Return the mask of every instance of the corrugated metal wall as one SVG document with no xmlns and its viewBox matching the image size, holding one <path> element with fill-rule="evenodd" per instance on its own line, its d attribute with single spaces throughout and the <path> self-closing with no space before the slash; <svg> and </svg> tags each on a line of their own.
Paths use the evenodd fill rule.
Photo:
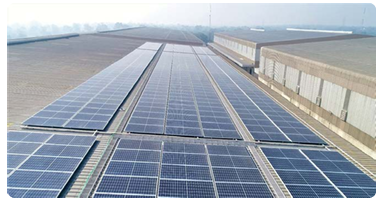
<svg viewBox="0 0 383 201">
<path fill-rule="evenodd" d="M 285 67 L 287 67 L 283 64 L 278 62 L 275 62 L 274 73 L 274 80 L 275 80 L 281 84 L 283 84 L 283 82 L 285 71 Z"/>
<path fill-rule="evenodd" d="M 371 98 L 355 92 L 351 92 L 348 108 L 347 122 L 348 122 L 361 130 L 374 137 L 376 136 L 376 99 Z"/>
<path fill-rule="evenodd" d="M 299 75 L 299 70 L 293 68 L 289 66 L 287 66 L 286 71 L 286 84 L 285 86 L 290 89 L 294 91 L 296 90 L 296 86 L 298 85 Z"/>
<path fill-rule="evenodd" d="M 301 74 L 300 89 L 300 90 L 299 94 L 309 100 L 314 103 L 316 103 L 316 99 L 319 93 L 320 85 L 320 81 L 321 79 L 305 73 L 303 71 Z"/>
<path fill-rule="evenodd" d="M 258 65 L 260 65 L 259 69 L 259 73 L 264 74 L 265 72 L 265 57 L 261 56 L 260 60 L 260 64 Z"/>
<path fill-rule="evenodd" d="M 269 77 L 269 78 L 273 78 L 274 70 L 274 60 L 273 60 L 266 58 L 265 67 L 265 75 Z"/>
<path fill-rule="evenodd" d="M 325 80 L 323 84 L 322 99 L 321 107 L 322 107 L 328 111 L 329 111 L 338 117 L 340 117 L 341 111 L 343 108 L 343 106 L 347 89 L 335 84 L 329 82 Z"/>
<path fill-rule="evenodd" d="M 245 57 L 249 59 L 254 60 L 256 56 L 256 50 L 253 48 L 246 45 L 241 44 L 234 41 L 222 38 L 218 36 L 214 36 L 214 42 L 223 46 Z"/>
</svg>

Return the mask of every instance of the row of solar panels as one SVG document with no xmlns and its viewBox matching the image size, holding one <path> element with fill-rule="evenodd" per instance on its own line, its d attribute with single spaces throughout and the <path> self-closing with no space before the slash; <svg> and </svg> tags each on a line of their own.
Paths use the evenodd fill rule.
<svg viewBox="0 0 383 201">
<path fill-rule="evenodd" d="M 157 141 L 142 141 L 121 139 L 118 143 L 116 148 L 109 162 L 93 197 L 98 198 L 130 198 L 169 197 L 184 198 L 245 197 L 273 197 L 273 196 L 246 147 L 228 146 L 219 146 L 199 144 L 193 144 L 173 143 Z"/>
<path fill-rule="evenodd" d="M 158 134 L 219 138 L 224 138 L 241 139 L 229 115 L 220 100 L 211 83 L 195 55 L 191 54 L 163 52 L 158 63 L 149 80 L 129 121 L 125 130 L 128 132 Z"/>
<path fill-rule="evenodd" d="M 14 198 L 53 198 L 58 197 L 94 143 L 96 138 L 91 136 L 67 135 L 62 135 L 43 133 L 19 132 L 9 131 L 7 134 L 7 189 L 9 195 Z"/>
<path fill-rule="evenodd" d="M 248 149 L 243 146 L 230 146 L 184 143 L 176 143 L 156 141 L 145 141 L 121 139 L 118 144 L 103 174 L 93 197 L 98 198 L 135 198 L 164 197 L 187 198 L 211 198 L 215 197 L 226 198 L 243 197 L 247 198 L 274 197 L 260 172 Z M 281 179 L 293 198 L 334 198 L 338 197 L 359 198 L 368 198 L 375 195 L 376 183 L 336 151 L 322 150 L 286 149 L 261 147 L 261 149 Z"/>
<path fill-rule="evenodd" d="M 335 197 L 360 198 L 369 198 L 374 196 L 376 192 L 376 182 L 369 177 L 340 154 L 334 151 L 321 151 L 315 150 L 293 149 L 262 148 L 263 152 L 293 197 L 302 198 Z"/>
<path fill-rule="evenodd" d="M 257 86 L 246 78 L 207 48 L 167 44 L 129 120 L 125 131 L 129 132 L 219 138 L 242 139 L 216 92 L 205 70 L 213 77 L 214 81 L 232 105 L 249 132 L 255 140 L 285 142 L 325 144 L 323 140 L 287 112 L 261 91 Z M 154 43 L 146 43 L 122 59 L 113 64 L 78 87 L 57 100 L 24 122 L 25 125 L 83 129 L 104 130 L 159 49 L 162 44 Z"/>
</svg>

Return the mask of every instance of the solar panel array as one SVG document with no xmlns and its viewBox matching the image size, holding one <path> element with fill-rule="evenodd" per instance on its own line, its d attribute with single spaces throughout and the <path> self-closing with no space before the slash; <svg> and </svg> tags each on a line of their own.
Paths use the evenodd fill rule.
<svg viewBox="0 0 383 201">
<path fill-rule="evenodd" d="M 165 52 L 169 52 L 186 53 L 193 54 L 193 48 L 192 50 L 191 46 L 184 45 L 170 44 L 166 44 L 165 48 L 164 49 Z"/>
<path fill-rule="evenodd" d="M 95 137 L 89 136 L 62 135 L 42 133 L 22 132 L 17 132 L 9 131 L 7 135 L 7 168 L 8 172 L 7 191 L 10 196 L 16 198 L 34 198 L 32 197 L 42 198 L 57 197 L 63 189 L 95 141 Z"/>
<path fill-rule="evenodd" d="M 179 198 L 216 197 L 273 197 L 253 160 L 245 147 L 215 146 L 201 144 L 179 143 L 148 141 L 144 141 L 120 139 L 93 197 L 175 197 Z M 232 162 L 229 164 L 223 164 L 222 160 L 228 157 Z M 233 192 L 234 187 L 238 192 Z M 209 151 L 207 153 L 206 145 Z M 230 179 L 226 179 L 229 175 Z"/>
<path fill-rule="evenodd" d="M 325 142 L 316 135 L 309 129 L 292 116 L 261 91 L 256 85 L 252 83 L 230 66 L 221 58 L 217 56 L 199 55 L 199 57 L 232 105 L 255 140 L 266 141 L 292 142 L 301 143 L 325 144 Z"/>
<path fill-rule="evenodd" d="M 176 135 L 216 138 L 241 139 L 232 121 L 214 89 L 206 74 L 194 54 L 170 53 L 164 51 L 131 117 L 125 130 L 129 132 Z"/>
<path fill-rule="evenodd" d="M 143 92 L 131 117 L 125 130 L 127 131 L 143 133 L 160 134 L 164 134 L 164 128 L 169 89 L 170 77 L 171 72 L 172 54 L 173 53 L 163 52 L 147 83 Z"/>
<path fill-rule="evenodd" d="M 100 130 L 104 130 L 122 103 L 133 88 L 138 80 L 153 58 L 161 44 L 146 43 L 141 47 L 152 49 L 148 50 L 138 48 L 120 60 L 111 65 L 52 103 L 25 121 L 23 124 L 32 126 L 55 127 L 81 129 Z"/>
<path fill-rule="evenodd" d="M 333 182 L 346 197 L 351 198 L 369 198 L 374 196 L 376 192 L 376 182 L 369 177 L 345 158 L 337 152 L 331 151 L 302 150 L 305 155 L 307 155 L 310 160 Z"/>
<path fill-rule="evenodd" d="M 351 197 L 372 197 L 375 193 L 375 182 L 337 152 L 333 151 L 302 150 L 296 149 L 262 148 L 263 152 L 278 174 L 293 197 L 304 198 L 308 198 Z"/>
</svg>

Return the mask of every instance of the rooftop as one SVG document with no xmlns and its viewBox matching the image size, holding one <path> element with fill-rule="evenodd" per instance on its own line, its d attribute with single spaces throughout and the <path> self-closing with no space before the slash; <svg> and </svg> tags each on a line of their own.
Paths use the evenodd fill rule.
<svg viewBox="0 0 383 201">
<path fill-rule="evenodd" d="M 287 41 L 296 41 L 316 39 L 332 38 L 336 39 L 345 37 L 346 38 L 351 38 L 368 37 L 366 36 L 353 34 L 335 33 L 316 32 L 294 31 L 280 30 L 282 31 L 267 31 L 259 32 L 261 31 L 243 30 L 237 30 L 239 31 L 234 31 L 218 33 L 219 34 L 241 39 L 259 44 L 268 43 L 282 42 Z"/>
<path fill-rule="evenodd" d="M 135 28 L 124 30 L 113 32 L 113 31 L 101 33 L 99 34 L 101 35 L 113 37 L 123 37 L 135 39 L 144 39 L 148 41 L 157 42 L 180 43 L 184 44 L 201 45 L 205 44 L 201 40 L 191 33 L 186 31 L 167 29 L 161 28 L 143 27 Z"/>
<path fill-rule="evenodd" d="M 8 156 L 11 157 L 25 151 L 23 145 L 29 145 L 25 158 L 12 168 L 8 167 L 8 193 L 15 197 L 45 196 L 37 193 L 51 192 L 51 184 L 58 184 L 56 177 L 63 173 L 41 167 L 41 161 L 52 157 L 57 150 L 71 143 L 76 146 L 67 146 L 71 159 L 77 158 L 77 162 L 72 164 L 60 163 L 57 167 L 64 168 L 68 165 L 76 165 L 70 174 L 57 191 L 61 197 L 200 197 L 232 196 L 239 197 L 299 197 L 299 191 L 289 192 L 284 184 L 289 184 L 278 170 L 276 160 L 284 164 L 288 157 L 274 159 L 272 150 L 299 158 L 305 168 L 308 163 L 311 168 L 315 157 L 303 155 L 314 152 L 333 155 L 352 162 L 346 168 L 356 168 L 364 180 L 355 180 L 356 184 L 368 180 L 365 197 L 373 197 L 375 190 L 375 161 L 351 145 L 347 146 L 345 141 L 334 142 L 324 138 L 322 134 L 307 126 L 315 123 L 297 118 L 279 102 L 275 102 L 258 85 L 220 57 L 207 51 L 179 51 L 192 47 L 174 48 L 172 53 L 164 51 L 166 45 L 150 44 L 135 50 L 146 41 L 156 41 L 194 44 L 193 35 L 178 31 L 160 30 L 156 28 L 140 28 L 120 31 L 85 35 L 12 45 L 8 45 L 8 132 Z M 114 103 L 118 107 L 109 123 L 117 125 L 114 131 L 111 126 L 105 130 L 87 130 L 59 127 L 19 127 L 23 121 L 107 67 L 113 70 L 120 69 L 139 78 L 128 94 L 123 97 L 117 93 L 115 98 L 126 98 L 122 103 Z M 61 106 L 72 110 L 79 102 L 89 105 L 86 118 L 93 118 L 98 115 L 90 115 L 89 108 L 101 116 L 101 107 L 113 105 L 114 100 L 109 100 L 112 87 L 104 91 L 102 87 L 94 88 L 88 93 L 87 86 L 83 86 L 84 94 L 79 90 L 70 96 L 79 96 L 68 107 L 68 98 L 49 110 L 61 113 Z M 80 137 L 70 136 L 81 134 L 89 138 L 87 148 L 81 157 L 76 156 L 84 146 Z M 26 181 L 19 178 L 47 172 L 52 176 L 36 177 Z M 154 56 L 125 57 L 130 52 L 149 53 Z M 315 175 L 333 190 L 335 185 L 327 182 L 317 169 Z M 152 59 L 144 65 L 130 65 L 138 60 Z M 151 124 L 170 129 L 161 131 L 145 129 L 155 128 Z M 28 133 L 31 129 L 56 135 L 46 136 L 40 133 Z M 338 144 L 354 149 L 346 154 Z M 142 35 L 130 36 L 131 31 L 141 31 Z M 133 73 L 140 66 L 147 68 L 140 73 Z M 248 111 L 261 111 L 258 115 L 248 115 Z M 127 59 L 118 64 L 109 66 L 123 57 Z M 167 113 L 166 123 L 161 121 L 166 118 L 156 114 Z M 241 135 L 233 140 L 225 135 Z M 58 159 L 69 158 L 59 152 Z M 363 161 L 351 158 L 360 154 Z M 203 137 L 194 133 L 203 129 Z M 93 104 L 86 98 L 92 93 Z M 36 144 L 36 136 L 44 137 Z M 184 171 L 185 178 L 175 170 Z M 310 195 L 324 191 L 319 188 Z M 133 152 L 139 153 L 132 162 Z M 194 131 L 186 136 L 182 131 Z M 159 46 L 158 50 L 149 50 L 154 46 Z M 105 74 L 113 81 L 113 74 Z M 278 124 L 270 124 L 273 118 Z M 144 128 L 143 132 L 132 130 Z M 24 133 L 12 132 L 22 129 Z M 233 182 L 232 175 L 239 178 Z M 29 189 L 23 188 L 31 182 Z M 178 100 L 186 100 L 181 105 Z M 142 118 L 146 123 L 142 128 Z M 308 188 L 306 184 L 299 190 Z M 116 88 L 120 93 L 124 89 Z M 369 163 L 372 167 L 363 167 Z M 162 104 L 167 105 L 163 111 Z M 330 196 L 326 191 L 324 197 Z M 97 82 L 95 86 L 103 86 Z M 129 167 L 133 168 L 129 175 Z M 128 128 L 134 124 L 140 125 Z"/>
<path fill-rule="evenodd" d="M 372 77 L 376 77 L 376 37 L 369 37 L 371 38 L 366 38 L 347 40 L 328 41 L 320 42 L 296 44 L 274 46 L 270 47 L 265 47 L 265 49 L 270 49 L 279 51 L 291 55 L 300 57 L 322 63 L 353 72 Z"/>
</svg>

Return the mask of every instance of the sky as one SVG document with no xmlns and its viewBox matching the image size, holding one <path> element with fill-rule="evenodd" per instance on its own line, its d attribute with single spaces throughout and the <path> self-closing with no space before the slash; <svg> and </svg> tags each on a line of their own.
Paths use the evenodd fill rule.
<svg viewBox="0 0 383 201">
<path fill-rule="evenodd" d="M 89 23 L 112 22 L 157 24 L 164 25 L 209 25 L 209 10 L 210 4 L 13 4 L 8 7 L 8 15 L 7 24 L 27 24 L 33 22 L 44 24 L 69 25 L 75 23 Z M 347 26 L 367 26 L 376 26 L 376 10 L 374 4 L 211 4 L 212 26 L 263 26 L 286 25 L 324 25 Z"/>
</svg>

